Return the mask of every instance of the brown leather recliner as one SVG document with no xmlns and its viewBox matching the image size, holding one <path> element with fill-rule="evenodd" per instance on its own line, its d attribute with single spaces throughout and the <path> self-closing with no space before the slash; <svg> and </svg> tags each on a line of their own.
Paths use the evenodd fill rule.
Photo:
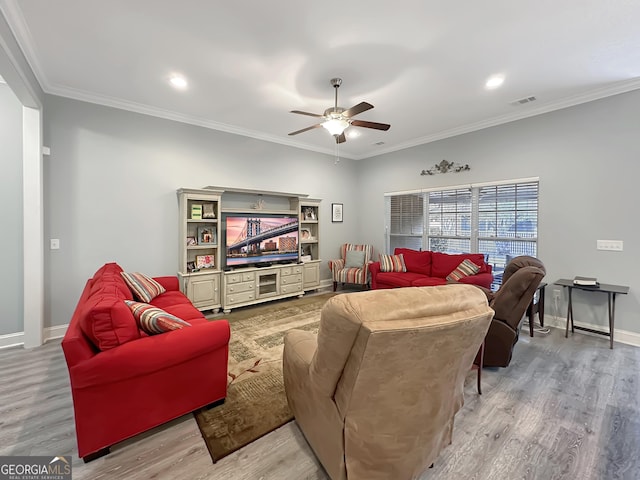
<svg viewBox="0 0 640 480">
<path fill-rule="evenodd" d="M 287 332 L 284 343 L 283 364 L 284 384 L 289 405 L 302 432 L 332 480 L 403 480 L 416 478 L 434 462 L 442 449 L 451 443 L 454 415 L 462 407 L 464 381 L 486 333 L 494 312 L 488 306 L 486 296 L 473 285 L 447 285 L 431 287 L 411 287 L 360 292 L 338 295 L 328 300 L 322 311 L 318 335 L 297 329 Z"/>
<path fill-rule="evenodd" d="M 509 262 L 504 271 L 502 284 L 498 291 L 493 294 L 488 294 L 490 301 L 489 305 L 496 312 L 485 339 L 484 360 L 482 364 L 486 367 L 507 367 L 511 361 L 513 349 L 519 338 L 519 333 L 527 308 L 533 299 L 536 290 L 546 273 L 544 265 L 539 259 L 529 256 L 518 256 Z"/>
</svg>

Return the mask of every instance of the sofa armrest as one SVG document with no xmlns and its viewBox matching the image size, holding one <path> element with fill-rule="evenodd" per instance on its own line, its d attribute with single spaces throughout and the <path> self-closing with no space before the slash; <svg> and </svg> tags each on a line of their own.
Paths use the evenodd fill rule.
<svg viewBox="0 0 640 480">
<path fill-rule="evenodd" d="M 69 372 L 73 389 L 83 388 L 112 383 L 149 374 L 183 362 L 188 359 L 200 356 L 223 348 L 227 348 L 230 337 L 230 328 L 227 320 L 217 320 L 198 324 L 191 327 L 146 337 L 131 341 L 109 350 L 100 352 L 91 358 L 70 367 Z"/>
<path fill-rule="evenodd" d="M 470 284 L 483 287 L 490 290 L 493 279 L 493 275 L 490 273 L 479 273 L 477 274 L 468 276 L 460 279 L 459 282 L 460 283 Z"/>
<path fill-rule="evenodd" d="M 376 279 L 377 275 L 380 271 L 380 263 L 379 261 L 377 262 L 371 262 L 368 267 L 369 271 L 371 275 L 371 289 L 373 290 L 377 289 L 377 283 Z"/>
<path fill-rule="evenodd" d="M 154 280 L 164 287 L 168 291 L 179 291 L 179 282 L 177 276 L 162 276 L 160 277 L 154 277 Z"/>
</svg>

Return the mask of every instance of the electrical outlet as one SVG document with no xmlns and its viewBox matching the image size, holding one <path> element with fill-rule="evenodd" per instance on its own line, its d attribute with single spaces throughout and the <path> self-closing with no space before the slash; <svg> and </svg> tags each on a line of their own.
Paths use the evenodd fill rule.
<svg viewBox="0 0 640 480">
<path fill-rule="evenodd" d="M 555 299 L 559 299 L 561 296 L 561 290 L 559 289 L 554 289 L 553 292 L 553 298 Z"/>
</svg>

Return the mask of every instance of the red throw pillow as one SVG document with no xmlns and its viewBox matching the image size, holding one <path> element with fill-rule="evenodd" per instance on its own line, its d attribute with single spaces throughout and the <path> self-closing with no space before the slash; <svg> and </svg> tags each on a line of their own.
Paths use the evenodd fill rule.
<svg viewBox="0 0 640 480">
<path fill-rule="evenodd" d="M 107 350 L 136 339 L 140 338 L 139 330 L 132 313 L 126 305 L 117 291 L 109 292 L 109 287 L 90 297 L 86 302 L 80 323 L 81 329 L 98 349 L 102 351 Z"/>
</svg>

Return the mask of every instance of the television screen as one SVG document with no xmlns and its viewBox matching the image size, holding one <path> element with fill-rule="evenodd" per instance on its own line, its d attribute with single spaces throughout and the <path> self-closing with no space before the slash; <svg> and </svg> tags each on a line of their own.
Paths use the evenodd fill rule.
<svg viewBox="0 0 640 480">
<path fill-rule="evenodd" d="M 225 221 L 226 231 L 226 267 L 249 265 L 260 263 L 283 263 L 297 261 L 299 257 L 299 241 L 298 236 L 299 226 L 297 217 L 267 215 L 257 214 L 253 215 L 245 215 L 227 216 Z"/>
</svg>

